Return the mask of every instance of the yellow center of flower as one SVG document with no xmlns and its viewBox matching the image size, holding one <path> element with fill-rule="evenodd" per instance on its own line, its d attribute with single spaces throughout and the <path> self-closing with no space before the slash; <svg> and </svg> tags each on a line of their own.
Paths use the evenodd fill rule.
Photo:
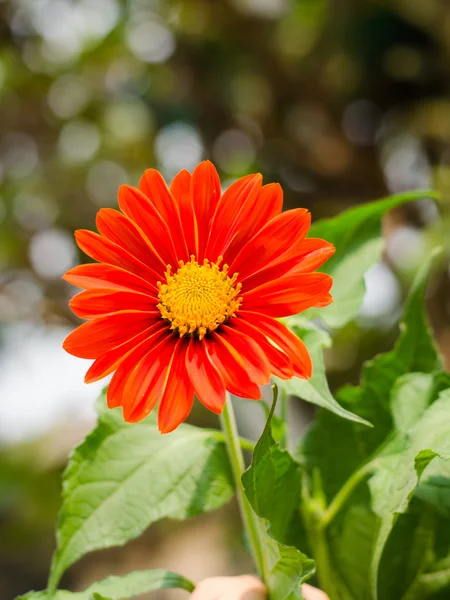
<svg viewBox="0 0 450 600">
<path fill-rule="evenodd" d="M 206 258 L 201 266 L 192 254 L 190 262 L 186 263 L 180 261 L 177 273 L 171 274 L 171 265 L 167 265 L 166 278 L 166 283 L 158 282 L 159 292 L 158 297 L 160 301 L 158 307 L 163 318 L 170 321 L 172 330 L 178 331 L 180 337 L 186 334 L 197 335 L 200 340 L 209 332 L 213 331 L 230 318 L 234 316 L 243 299 L 238 296 L 242 284 L 236 284 L 237 272 L 230 278 L 228 274 L 228 265 L 220 266 L 223 257 L 218 258 L 217 263 L 210 263 Z"/>
</svg>

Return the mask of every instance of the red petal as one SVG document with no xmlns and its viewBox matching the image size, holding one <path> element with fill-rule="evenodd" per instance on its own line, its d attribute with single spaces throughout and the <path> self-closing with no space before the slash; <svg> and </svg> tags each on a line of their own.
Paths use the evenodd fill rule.
<svg viewBox="0 0 450 600">
<path fill-rule="evenodd" d="M 155 292 L 157 290 L 156 286 L 141 278 L 121 268 L 109 265 L 93 263 L 91 264 L 80 265 L 71 269 L 64 274 L 63 279 L 76 286 L 88 289 L 104 289 L 134 291 L 144 293 L 156 299 Z"/>
<path fill-rule="evenodd" d="M 144 294 L 126 291 L 104 290 L 93 289 L 85 291 L 78 294 L 71 299 L 69 304 L 73 312 L 79 317 L 83 319 L 91 319 L 126 310 L 154 312 L 155 317 L 160 315 L 159 311 L 156 307 L 157 301 Z"/>
<path fill-rule="evenodd" d="M 142 231 L 148 241 L 152 246 L 155 253 L 159 255 L 164 265 L 171 264 L 174 266 L 178 264 L 178 259 L 169 225 L 163 218 L 152 202 L 146 195 L 136 188 L 127 185 L 123 185 L 119 187 L 118 199 L 120 209 L 131 219 L 135 222 Z"/>
<path fill-rule="evenodd" d="M 277 215 L 281 213 L 283 204 L 283 192 L 281 186 L 277 183 L 270 183 L 272 184 L 267 184 L 262 187 L 258 200 L 263 208 L 260 214 L 260 223 L 268 222 Z M 257 225 L 255 231 L 260 228 Z"/>
<path fill-rule="evenodd" d="M 291 275 L 313 271 L 321 266 L 335 251 L 335 247 L 323 240 L 314 238 L 310 238 L 301 241 L 300 244 L 293 244 L 292 248 L 287 251 L 268 267 L 264 267 L 259 271 L 244 278 L 245 280 L 245 289 L 249 290 L 285 275 Z M 239 281 L 244 281 L 240 277 Z"/>
<path fill-rule="evenodd" d="M 281 212 L 283 200 L 283 193 L 280 184 L 269 184 L 262 187 L 258 195 L 252 197 L 252 201 L 247 202 L 240 215 L 240 224 L 237 234 L 224 253 L 224 261 L 229 264 L 249 240 L 272 219 Z"/>
<path fill-rule="evenodd" d="M 148 415 L 153 409 L 160 398 L 175 345 L 175 335 L 165 338 L 148 352 L 135 368 L 127 381 L 123 394 L 123 414 L 126 421 L 132 423 L 140 421 Z"/>
<path fill-rule="evenodd" d="M 264 385 L 268 383 L 270 378 L 270 365 L 266 356 L 258 344 L 251 338 L 241 332 L 224 325 L 220 328 L 219 335 L 232 346 L 240 356 L 250 377 L 250 379 L 260 385 Z"/>
<path fill-rule="evenodd" d="M 83 358 L 95 359 L 101 354 L 125 342 L 154 323 L 155 319 L 152 313 L 138 312 L 133 312 L 123 312 L 100 318 L 83 324 L 73 331 L 65 340 L 63 344 L 64 349 L 70 354 Z"/>
<path fill-rule="evenodd" d="M 335 247 L 331 244 L 319 238 L 310 238 L 304 240 L 299 250 L 302 254 L 301 258 L 297 265 L 288 274 L 311 272 L 314 271 L 323 265 L 336 251 Z"/>
<path fill-rule="evenodd" d="M 155 271 L 163 277 L 167 263 L 156 253 L 151 244 L 142 231 L 126 216 L 114 209 L 104 208 L 97 213 L 96 222 L 97 228 L 101 235 L 105 237 L 125 250 L 135 257 L 141 262 L 151 267 Z"/>
<path fill-rule="evenodd" d="M 147 169 L 144 173 L 140 181 L 139 188 L 152 202 L 169 227 L 177 254 L 178 259 L 187 260 L 188 254 L 177 204 L 173 196 L 170 192 L 163 178 L 159 172 L 153 169 Z"/>
<path fill-rule="evenodd" d="M 332 280 L 330 276 L 323 273 L 307 273 L 291 276 L 285 276 L 275 281 L 267 283 L 242 294 L 243 298 L 242 309 L 256 312 L 260 312 L 273 317 L 283 317 L 296 314 L 314 306 L 323 306 L 325 301 L 329 304 L 329 291 L 332 285 Z"/>
<path fill-rule="evenodd" d="M 243 222 L 249 217 L 248 212 L 248 208 L 253 206 L 256 199 L 260 191 L 262 178 L 260 174 L 245 177 L 232 184 L 224 193 L 217 206 L 216 211 L 211 222 L 210 234 L 206 249 L 205 256 L 215 263 L 219 255 L 223 255 L 226 249 L 235 237 L 239 235 L 239 229 Z"/>
<path fill-rule="evenodd" d="M 190 412 L 193 404 L 194 396 L 194 391 L 186 370 L 185 362 L 188 345 L 188 340 L 180 337 L 175 346 L 166 380 L 160 401 L 158 413 L 158 426 L 161 433 L 168 433 L 174 430 L 186 419 Z"/>
<path fill-rule="evenodd" d="M 116 370 L 121 363 L 128 355 L 132 351 L 141 343 L 149 339 L 153 333 L 158 332 L 164 329 L 167 331 L 167 324 L 162 321 L 158 321 L 149 328 L 144 330 L 140 333 L 124 343 L 102 354 L 96 359 L 87 372 L 85 376 L 85 383 L 91 383 L 100 380 Z"/>
<path fill-rule="evenodd" d="M 226 397 L 225 383 L 221 375 L 210 359 L 204 342 L 195 338 L 191 338 L 186 358 L 186 366 L 188 374 L 196 395 L 202 404 L 212 411 L 218 414 L 222 412 Z"/>
<path fill-rule="evenodd" d="M 243 248 L 230 265 L 230 274 L 239 273 L 239 281 L 243 281 L 247 277 L 263 268 L 270 266 L 290 251 L 301 240 L 305 237 L 310 227 L 311 218 L 309 212 L 305 209 L 295 209 L 281 214 L 273 219 L 254 236 Z"/>
<path fill-rule="evenodd" d="M 270 364 L 272 373 L 282 379 L 289 379 L 293 377 L 293 369 L 292 362 L 288 355 L 278 348 L 276 348 L 262 332 L 256 327 L 242 318 L 236 318 L 229 321 L 228 326 L 232 329 L 239 331 L 253 339 L 260 347 L 266 356 Z"/>
<path fill-rule="evenodd" d="M 78 246 L 89 256 L 95 260 L 122 268 L 143 278 L 152 283 L 156 290 L 156 282 L 162 279 L 160 275 L 119 246 L 93 232 L 86 230 L 76 230 L 75 236 Z"/>
<path fill-rule="evenodd" d="M 184 232 L 189 255 L 196 253 L 196 223 L 191 192 L 191 185 L 192 175 L 186 170 L 181 170 L 174 178 L 171 185 L 170 190 L 178 205 L 180 217 Z"/>
<path fill-rule="evenodd" d="M 134 348 L 121 363 L 112 378 L 107 390 L 107 401 L 109 409 L 124 405 L 124 391 L 127 383 L 132 374 L 146 354 L 152 351 L 155 346 L 165 339 L 171 339 L 173 338 L 168 331 L 167 327 L 155 331 L 154 335 L 146 339 Z"/>
<path fill-rule="evenodd" d="M 325 294 L 320 301 L 317 302 L 314 306 L 318 308 L 326 307 L 327 306 L 333 302 L 333 297 L 330 295 L 332 294 Z"/>
<path fill-rule="evenodd" d="M 206 345 L 209 354 L 213 363 L 217 368 L 224 380 L 227 390 L 234 395 L 250 399 L 261 399 L 261 393 L 260 388 L 250 378 L 243 361 L 234 348 L 217 333 L 213 333 L 211 337 L 205 337 L 203 341 Z"/>
<path fill-rule="evenodd" d="M 197 166 L 193 172 L 191 184 L 191 192 L 196 219 L 197 227 L 196 253 L 196 258 L 198 262 L 203 262 L 204 255 L 209 229 L 210 222 L 213 216 L 220 198 L 221 194 L 220 180 L 217 171 L 210 161 L 204 161 Z"/>
<path fill-rule="evenodd" d="M 309 379 L 312 373 L 312 365 L 309 353 L 303 341 L 286 327 L 286 326 L 272 318 L 262 314 L 246 311 L 240 311 L 238 315 L 256 327 L 290 357 L 294 368 L 294 374 L 298 377 Z"/>
</svg>

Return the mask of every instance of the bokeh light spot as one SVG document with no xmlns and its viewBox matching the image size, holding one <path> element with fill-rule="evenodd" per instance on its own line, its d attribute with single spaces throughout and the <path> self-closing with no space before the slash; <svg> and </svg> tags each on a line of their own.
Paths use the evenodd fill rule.
<svg viewBox="0 0 450 600">
<path fill-rule="evenodd" d="M 172 176 L 178 171 L 184 168 L 191 171 L 203 157 L 203 144 L 198 130 L 189 124 L 181 122 L 174 122 L 160 129 L 155 139 L 155 153 L 159 162 L 164 170 Z"/>
<path fill-rule="evenodd" d="M 115 205 L 117 201 L 117 191 L 120 185 L 128 182 L 127 172 L 120 165 L 112 161 L 105 160 L 94 164 L 89 170 L 86 185 L 89 196 L 96 205 L 102 207 Z"/>
<path fill-rule="evenodd" d="M 49 229 L 35 234 L 32 238 L 29 245 L 29 260 L 35 272 L 44 279 L 51 279 L 60 278 L 64 272 L 76 264 L 76 250 L 73 237 L 67 231 L 56 229 Z"/>
<path fill-rule="evenodd" d="M 82 120 L 68 122 L 62 129 L 59 138 L 58 149 L 63 160 L 70 164 L 83 163 L 93 158 L 97 152 L 100 146 L 100 133 L 98 127 L 94 124 L 90 122 Z"/>
<path fill-rule="evenodd" d="M 218 165 L 227 173 L 243 173 L 251 166 L 255 159 L 256 155 L 256 150 L 252 139 L 243 131 L 235 129 L 231 129 L 222 133 L 217 139 L 213 148 L 213 156 Z"/>
<path fill-rule="evenodd" d="M 126 40 L 128 45 L 135 56 L 144 62 L 153 63 L 163 63 L 175 52 L 175 39 L 171 31 L 161 23 L 151 20 L 146 21 L 129 24 L 126 31 Z"/>
<path fill-rule="evenodd" d="M 153 128 L 153 121 L 152 116 L 148 108 L 142 103 L 138 101 L 126 101 L 111 104 L 107 106 L 104 117 L 105 127 L 112 136 L 115 141 L 122 143 L 130 144 L 148 136 Z"/>
<path fill-rule="evenodd" d="M 71 74 L 60 76 L 52 85 L 48 94 L 48 103 L 55 115 L 62 119 L 72 118 L 82 111 L 91 98 L 91 89 L 88 82 L 83 78 L 79 76 Z"/>
</svg>

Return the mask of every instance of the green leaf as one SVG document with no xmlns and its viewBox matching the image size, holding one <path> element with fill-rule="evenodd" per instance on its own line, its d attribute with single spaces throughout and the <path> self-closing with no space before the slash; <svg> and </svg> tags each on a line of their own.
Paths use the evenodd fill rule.
<svg viewBox="0 0 450 600">
<path fill-rule="evenodd" d="M 272 412 L 267 422 L 265 429 L 254 450 L 251 467 L 243 474 L 242 479 L 245 492 L 255 512 L 261 517 L 270 521 L 270 532 L 278 541 L 284 541 L 293 513 L 297 511 L 300 495 L 301 476 L 299 466 L 293 459 L 288 451 L 282 449 L 274 439 L 271 432 Z"/>
<path fill-rule="evenodd" d="M 379 355 L 365 365 L 363 372 L 361 384 L 359 388 L 346 387 L 341 393 L 346 394 L 350 389 L 351 401 L 358 404 L 364 412 L 368 411 L 369 417 L 376 413 L 385 422 L 382 412 L 390 413 L 390 392 L 397 378 L 406 373 L 415 372 L 431 373 L 443 370 L 443 363 L 436 346 L 430 329 L 424 309 L 424 303 L 426 284 L 433 265 L 442 250 L 436 249 L 424 263 L 418 272 L 409 293 L 400 327 L 400 336 L 393 350 L 387 353 Z"/>
<path fill-rule="evenodd" d="M 318 221 L 312 225 L 310 235 L 314 237 L 321 237 L 334 244 L 336 248 L 336 254 L 329 259 L 322 269 L 333 277 L 333 286 L 331 291 L 334 301 L 330 306 L 319 309 L 312 309 L 307 313 L 310 318 L 318 316 L 331 328 L 339 328 L 348 322 L 357 314 L 365 292 L 364 275 L 370 267 L 379 261 L 384 244 L 382 237 L 381 220 L 384 214 L 391 209 L 404 203 L 423 198 L 439 198 L 434 191 L 412 191 L 396 195 L 374 202 L 351 208 L 332 218 Z"/>
<path fill-rule="evenodd" d="M 300 585 L 314 573 L 314 562 L 296 548 L 282 543 L 287 535 L 289 525 L 300 501 L 300 474 L 299 467 L 288 452 L 282 449 L 274 439 L 271 432 L 271 422 L 276 402 L 275 398 L 269 417 L 262 435 L 255 447 L 251 465 L 243 475 L 242 480 L 245 492 L 256 514 L 265 521 L 265 533 L 263 541 L 263 550 L 268 573 L 267 578 L 270 597 L 279 600 L 301 598 Z"/>
<path fill-rule="evenodd" d="M 272 435 L 277 442 L 280 442 L 286 436 L 287 423 L 281 419 L 281 418 L 274 414 L 271 415 L 271 407 L 264 402 L 260 402 L 259 405 L 262 409 L 265 415 L 266 422 L 271 417 L 271 429 Z"/>
<path fill-rule="evenodd" d="M 398 600 L 399 598 L 410 597 L 422 574 L 433 559 L 436 521 L 433 511 L 428 509 L 423 503 L 416 501 L 413 497 L 406 513 L 399 515 L 384 549 L 379 569 L 378 586 L 378 592 L 380 597 L 387 600 Z M 421 596 L 421 600 L 425 599 Z"/>
<path fill-rule="evenodd" d="M 396 380 L 391 393 L 391 411 L 393 418 L 395 429 L 400 433 L 406 434 L 409 429 L 419 420 L 431 402 L 434 394 L 434 378 L 432 374 L 426 373 L 407 373 Z"/>
<path fill-rule="evenodd" d="M 415 496 L 431 506 L 442 515 L 450 519 L 450 463 L 442 461 L 433 461 L 421 478 L 419 486 L 415 492 Z"/>
<path fill-rule="evenodd" d="M 391 394 L 397 379 L 410 372 L 435 373 L 433 386 L 437 389 L 442 389 L 449 380 L 448 376 L 438 374 L 442 369 L 443 363 L 433 339 L 423 307 L 427 278 L 439 251 L 434 251 L 419 271 L 409 293 L 400 327 L 400 336 L 392 350 L 378 356 L 366 363 L 363 369 L 360 386 L 346 386 L 338 391 L 336 398 L 343 407 L 354 412 L 374 425 L 373 429 L 368 429 L 358 424 L 338 419 L 331 413 L 322 411 L 304 441 L 302 449 L 310 468 L 319 468 L 325 492 L 328 498 L 332 497 L 355 470 L 377 451 L 392 430 L 393 422 L 391 411 Z M 397 413 L 402 407 L 402 403 L 398 399 L 394 404 Z"/>
<path fill-rule="evenodd" d="M 195 587 L 193 583 L 184 577 L 175 573 L 169 571 L 158 569 L 159 570 L 139 571 L 133 572 L 124 576 L 112 576 L 99 582 L 93 584 L 78 597 L 78 594 L 72 594 L 72 600 L 85 600 L 89 595 L 98 594 L 106 597 L 111 600 L 121 600 L 135 597 L 147 592 L 159 589 L 173 588 L 177 588 L 192 592 Z"/>
<path fill-rule="evenodd" d="M 329 528 L 327 539 L 334 572 L 335 585 L 341 581 L 341 597 L 347 600 L 365 600 L 368 586 L 368 567 L 371 559 L 377 520 L 369 506 L 360 495 L 356 495 Z M 317 567 L 320 577 L 320 563 Z"/>
<path fill-rule="evenodd" d="M 370 423 L 366 420 L 346 409 L 338 403 L 330 392 L 327 380 L 323 358 L 323 348 L 330 346 L 331 342 L 329 336 L 325 332 L 318 329 L 311 324 L 297 320 L 294 321 L 290 320 L 289 324 L 297 335 L 303 340 L 306 345 L 311 356 L 313 367 L 312 377 L 308 380 L 304 380 L 296 378 L 287 381 L 276 378 L 277 384 L 285 393 L 297 396 L 306 401 L 329 410 L 340 417 L 370 426 Z"/>
<path fill-rule="evenodd" d="M 285 545 L 278 542 L 267 532 L 263 539 L 264 549 L 267 559 L 267 564 L 269 572 L 268 582 L 269 596 L 275 600 L 302 600 L 301 585 L 313 575 L 315 570 L 315 563 L 304 554 L 294 547 Z"/>
<path fill-rule="evenodd" d="M 405 450 L 404 434 L 422 418 L 424 412 L 443 388 L 449 387 L 450 381 L 448 374 L 438 373 L 443 365 L 433 341 L 423 308 L 426 280 L 434 258 L 432 255 L 417 275 L 406 304 L 399 339 L 393 350 L 377 357 L 365 365 L 360 387 L 346 386 L 335 395 L 343 407 L 375 423 L 373 430 L 356 423 L 342 419 L 330 411 L 322 410 L 300 446 L 297 457 L 305 467 L 307 477 L 314 483 L 311 503 L 319 506 L 319 516 L 355 472 L 363 470 L 365 465 L 376 457 Z M 308 533 L 313 556 L 317 561 L 318 576 L 333 597 L 345 600 L 367 600 L 368 577 L 374 541 L 378 533 L 378 518 L 371 512 L 367 484 L 363 483 L 355 489 L 324 532 L 324 551 L 318 552 L 314 527 Z M 422 483 L 429 482 L 428 473 L 438 465 L 448 465 L 442 461 L 433 460 L 423 473 Z M 439 497 L 436 487 L 431 491 L 437 503 Z M 410 370 L 426 372 L 404 376 Z M 427 461 L 430 457 L 423 453 L 418 458 Z M 424 396 L 415 399 L 412 393 Z M 399 600 L 395 594 L 390 600 Z M 415 494 L 420 494 L 421 485 Z M 396 425 L 401 433 L 395 430 Z"/>
<path fill-rule="evenodd" d="M 182 519 L 217 508 L 229 500 L 233 493 L 233 483 L 225 448 L 217 432 L 185 425 L 168 435 L 160 435 L 153 417 L 133 425 L 125 424 L 118 409 L 101 414 L 96 428 L 73 453 L 64 477 L 63 488 L 63 500 L 57 531 L 57 549 L 54 555 L 48 588 L 53 591 L 65 570 L 83 555 L 94 550 L 121 545 L 138 536 L 152 523 L 165 517 Z"/>
<path fill-rule="evenodd" d="M 383 456 L 380 460 L 376 474 L 370 479 L 369 483 L 372 499 L 372 508 L 381 520 L 372 558 L 370 577 L 371 583 L 371 592 L 373 600 L 377 600 L 378 569 L 384 547 L 391 532 L 398 514 L 406 512 L 413 493 L 417 487 L 421 476 L 431 461 L 437 456 L 442 459 L 446 460 L 450 459 L 450 427 L 447 416 L 450 410 L 450 390 L 441 393 L 438 400 L 427 409 L 423 416 L 410 431 L 405 441 L 405 449 L 399 453 L 388 456 Z"/>
<path fill-rule="evenodd" d="M 123 576 L 112 576 L 98 582 L 94 583 L 85 590 L 81 592 L 76 592 L 72 593 L 64 590 L 58 590 L 53 598 L 50 593 L 45 591 L 39 592 L 33 592 L 17 598 L 17 600 L 124 600 L 138 596 L 147 592 L 165 588 L 177 588 L 192 592 L 194 589 L 194 584 L 190 581 L 182 576 L 166 570 L 158 569 L 159 570 L 136 571 Z"/>
</svg>

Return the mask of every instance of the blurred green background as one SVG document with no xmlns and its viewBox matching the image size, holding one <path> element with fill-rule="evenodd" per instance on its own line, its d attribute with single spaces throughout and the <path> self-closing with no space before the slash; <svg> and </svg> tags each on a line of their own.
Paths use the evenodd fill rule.
<svg viewBox="0 0 450 600">
<path fill-rule="evenodd" d="M 61 340 L 76 323 L 66 305 L 74 291 L 60 279 L 63 272 L 84 259 L 74 246 L 73 229 L 93 227 L 98 207 L 115 205 L 119 183 L 136 184 L 145 167 L 157 167 L 169 179 L 181 168 L 192 169 L 203 157 L 212 159 L 220 171 L 224 185 L 249 172 L 262 171 L 266 182 L 279 181 L 285 192 L 285 207 L 307 206 L 315 218 L 331 216 L 352 205 L 408 189 L 436 187 L 443 193 L 440 209 L 428 198 L 397 210 L 385 218 L 386 248 L 384 259 L 366 275 L 367 293 L 357 320 L 335 335 L 335 346 L 326 356 L 332 386 L 357 379 L 361 362 L 392 343 L 403 298 L 413 273 L 431 246 L 448 235 L 450 179 L 450 4 L 441 0 L 0 0 L 0 600 L 9 600 L 21 592 L 45 587 L 60 496 L 60 474 L 70 449 L 94 424 L 93 400 L 102 386 L 84 386 L 85 362 L 63 354 Z M 94 554 L 73 568 L 63 583 L 71 589 L 81 589 L 95 578 L 140 568 L 173 568 L 194 579 L 249 568 L 240 546 L 238 515 L 233 506 L 183 525 L 163 522 L 127 548 Z M 450 280 L 446 264 L 430 288 L 429 309 L 436 335 L 448 362 L 450 354 Z M 259 426 L 241 409 L 242 426 L 252 435 L 259 434 Z M 297 430 L 310 416 L 296 405 L 292 418 Z M 211 423 L 210 416 L 198 411 L 191 417 L 198 423 Z M 159 598 L 180 597 L 168 591 Z"/>
</svg>

